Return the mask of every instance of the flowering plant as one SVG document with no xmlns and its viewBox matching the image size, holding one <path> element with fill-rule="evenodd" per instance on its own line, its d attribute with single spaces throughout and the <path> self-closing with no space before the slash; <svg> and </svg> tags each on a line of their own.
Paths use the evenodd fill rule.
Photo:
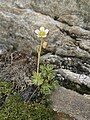
<svg viewBox="0 0 90 120">
<path fill-rule="evenodd" d="M 43 28 L 45 27 L 40 27 L 40 30 L 36 29 L 35 32 L 37 36 L 37 37 L 41 38 L 40 41 L 41 41 L 38 51 L 38 56 L 37 69 L 37 75 L 39 72 L 39 68 L 40 60 L 40 56 L 42 48 L 43 47 L 44 49 L 47 45 L 47 41 L 46 43 L 43 38 L 47 37 L 47 35 L 49 31 L 50 30 Z"/>
<path fill-rule="evenodd" d="M 46 37 L 49 31 L 50 30 L 43 28 L 45 27 L 40 27 L 40 30 L 36 29 L 35 32 L 37 35 L 37 37 L 44 38 Z"/>
<path fill-rule="evenodd" d="M 46 96 L 47 95 L 51 94 L 51 92 L 54 88 L 55 90 L 55 88 L 58 84 L 56 80 L 54 80 L 55 76 L 53 69 L 53 66 L 51 65 L 41 65 L 40 67 L 40 57 L 42 49 L 43 48 L 45 49 L 46 48 L 48 43 L 46 42 L 44 38 L 48 36 L 47 35 L 49 31 L 50 30 L 43 28 L 45 27 L 40 27 L 40 30 L 36 29 L 38 30 L 35 30 L 35 32 L 38 38 L 39 36 L 40 40 L 40 44 L 37 51 L 38 55 L 37 66 L 37 70 L 38 71 L 34 72 L 33 71 L 32 82 L 35 86 L 37 86 L 35 90 L 32 95 L 31 95 L 29 100 L 31 100 L 31 99 L 36 92 L 38 91 L 42 94 Z"/>
</svg>

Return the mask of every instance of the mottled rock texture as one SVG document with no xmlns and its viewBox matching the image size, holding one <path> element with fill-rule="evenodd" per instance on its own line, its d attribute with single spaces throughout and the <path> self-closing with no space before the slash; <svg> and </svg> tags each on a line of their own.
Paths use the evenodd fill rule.
<svg viewBox="0 0 90 120">
<path fill-rule="evenodd" d="M 89 120 L 90 118 L 90 97 L 88 98 L 77 93 L 70 90 L 68 90 L 62 87 L 59 88 L 55 91 L 51 97 L 53 101 L 53 106 L 54 110 L 60 112 L 64 112 L 70 115 L 71 116 L 75 117 L 77 120 Z"/>
<path fill-rule="evenodd" d="M 3 79 L 7 81 L 17 81 L 20 85 L 25 87 L 26 83 L 27 82 L 31 83 L 30 82 L 32 71 L 36 69 L 36 63 L 37 59 L 35 54 L 36 46 L 40 42 L 36 35 L 35 35 L 34 31 L 40 27 L 43 26 L 48 29 L 49 29 L 49 33 L 46 39 L 44 40 L 48 41 L 48 46 L 45 51 L 46 51 L 43 56 L 42 54 L 41 61 L 43 62 L 47 62 L 53 64 L 54 66 L 55 71 L 59 71 L 58 75 L 60 81 L 64 80 L 63 81 L 67 79 L 71 81 L 80 84 L 84 84 L 88 86 L 86 87 L 90 87 L 90 32 L 90 0 L 6 0 L 0 0 L 0 79 Z M 81 120 L 82 117 L 87 120 L 85 117 L 86 116 L 89 118 L 88 113 L 86 114 L 86 110 L 85 114 L 80 111 L 79 115 L 83 116 L 79 119 L 77 120 Z M 67 111 L 65 111 L 60 108 L 62 113 L 63 112 L 67 112 L 65 113 L 72 114 Z M 80 96 L 80 100 L 84 101 L 84 98 Z M 87 106 L 87 102 L 86 103 L 82 103 Z M 88 106 L 86 109 L 86 106 L 84 110 L 88 109 Z M 62 104 L 66 104 L 63 101 Z M 61 104 L 61 102 L 57 104 Z M 68 107 L 70 107 L 71 103 Z M 77 117 L 76 113 L 75 116 Z M 75 110 L 74 107 L 73 110 Z"/>
</svg>

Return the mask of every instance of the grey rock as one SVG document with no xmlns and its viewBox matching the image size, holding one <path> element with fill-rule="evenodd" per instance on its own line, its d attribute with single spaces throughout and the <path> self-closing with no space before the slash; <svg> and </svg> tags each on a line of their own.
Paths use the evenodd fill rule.
<svg viewBox="0 0 90 120">
<path fill-rule="evenodd" d="M 47 38 L 48 43 L 52 46 L 54 45 L 56 48 L 56 54 L 59 55 L 68 56 L 85 57 L 90 58 L 90 52 L 83 48 L 85 47 L 80 47 L 75 44 L 76 40 L 72 38 L 72 33 L 78 36 L 80 37 L 78 38 L 82 38 L 82 36 L 85 36 L 84 40 L 85 39 L 86 41 L 86 36 L 90 37 L 89 36 L 90 32 L 81 28 L 77 26 L 73 26 L 71 27 L 66 24 L 64 24 L 60 22 L 56 21 L 52 18 L 48 16 L 44 15 L 40 13 L 36 13 L 36 12 L 30 9 L 23 9 L 8 6 L 1 7 L 0 22 L 0 29 L 2 30 L 0 36 L 2 39 L 3 43 L 6 43 L 6 41 L 14 46 L 16 46 L 16 49 L 19 51 L 24 51 L 28 53 L 29 54 L 32 50 L 32 45 L 34 50 L 37 44 L 38 44 L 39 40 L 34 33 L 35 29 L 39 28 L 40 26 L 44 26 L 44 27 L 49 29 L 49 34 Z M 88 43 L 89 45 L 89 40 L 87 44 L 86 43 L 86 48 L 89 48 Z M 69 34 L 66 33 L 69 32 Z M 81 40 L 80 42 L 78 44 L 80 44 Z M 83 43 L 83 38 L 82 41 Z M 6 27 L 7 25 L 7 29 Z M 64 34 L 63 32 L 64 30 Z"/>
<path fill-rule="evenodd" d="M 51 97 L 52 102 L 53 100 L 53 104 L 52 106 L 55 111 L 59 112 L 63 112 L 69 114 L 69 115 L 74 117 L 78 120 L 89 120 L 90 118 L 90 99 L 87 98 L 89 97 L 86 97 L 70 90 L 65 89 L 67 88 L 60 87 L 54 92 L 53 93 Z"/>
<path fill-rule="evenodd" d="M 55 64 L 53 63 L 57 64 L 56 63 L 60 64 L 61 58 L 59 56 L 51 54 L 52 53 L 47 53 L 49 54 L 46 54 L 42 56 L 41 57 L 41 61 L 43 62 L 47 61 L 52 63 Z"/>
<path fill-rule="evenodd" d="M 29 87 L 22 91 L 21 94 L 24 100 L 27 101 L 28 101 L 29 97 L 30 97 L 34 90 L 33 90 L 32 86 L 29 86 Z"/>
<path fill-rule="evenodd" d="M 0 55 L 3 55 L 7 52 L 7 48 L 4 44 L 0 44 Z"/>
<path fill-rule="evenodd" d="M 26 8 L 31 8 L 38 12 L 42 13 L 43 14 L 48 15 L 54 18 L 55 19 L 57 19 L 62 22 L 66 23 L 70 25 L 76 25 L 84 27 L 88 26 L 86 27 L 90 28 L 90 18 L 89 20 L 90 16 L 89 14 L 90 10 L 90 1 L 88 0 L 67 0 L 69 1 L 65 0 L 64 1 L 58 0 L 44 0 L 46 1 L 38 0 L 19 0 L 19 2 L 23 4 Z"/>
<path fill-rule="evenodd" d="M 79 47 L 84 49 L 90 52 L 90 39 L 86 40 L 81 40 L 80 44 L 79 42 Z"/>
<path fill-rule="evenodd" d="M 86 74 L 79 74 L 69 71 L 71 70 L 63 69 L 62 68 L 60 69 L 55 70 L 59 73 L 58 74 L 60 73 L 64 78 L 76 83 L 81 84 L 87 85 L 90 89 L 90 77 L 85 75 Z"/>
</svg>

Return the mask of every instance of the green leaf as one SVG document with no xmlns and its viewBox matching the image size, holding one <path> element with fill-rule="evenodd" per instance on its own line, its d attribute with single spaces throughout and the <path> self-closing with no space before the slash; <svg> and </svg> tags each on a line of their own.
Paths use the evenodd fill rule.
<svg viewBox="0 0 90 120">
<path fill-rule="evenodd" d="M 59 84 L 57 80 L 53 80 L 52 85 L 51 83 L 52 88 L 50 89 L 54 90 L 57 86 L 58 88 Z"/>
<path fill-rule="evenodd" d="M 52 80 L 55 76 L 53 69 L 53 66 L 51 65 L 41 65 L 40 68 L 41 73 L 43 77 L 43 78 L 47 78 L 48 80 Z"/>
<path fill-rule="evenodd" d="M 39 86 L 43 83 L 44 79 L 42 78 L 41 73 L 38 73 L 38 74 L 35 72 L 34 71 L 32 78 L 33 85 L 34 84 L 38 86 Z"/>
<path fill-rule="evenodd" d="M 42 85 L 41 88 L 41 92 L 46 95 L 51 94 L 51 86 L 47 83 L 46 83 Z"/>
</svg>

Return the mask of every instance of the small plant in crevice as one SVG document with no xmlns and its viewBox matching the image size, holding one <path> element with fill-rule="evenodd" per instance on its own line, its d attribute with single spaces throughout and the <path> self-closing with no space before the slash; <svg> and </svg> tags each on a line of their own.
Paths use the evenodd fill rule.
<svg viewBox="0 0 90 120">
<path fill-rule="evenodd" d="M 55 76 L 52 65 L 41 65 L 40 68 L 40 72 L 38 74 L 35 72 L 33 73 L 32 80 L 33 84 L 37 86 L 36 90 L 39 90 L 41 94 L 46 95 L 52 94 L 50 93 L 57 87 L 58 83 L 55 79 Z"/>
<path fill-rule="evenodd" d="M 45 38 L 47 35 L 49 31 L 50 30 L 43 28 L 45 27 L 40 27 L 40 30 L 35 30 L 35 32 L 40 39 L 40 45 L 37 46 L 37 52 L 38 56 L 37 61 L 37 67 L 36 71 L 34 71 L 31 78 L 32 78 L 30 82 L 32 81 L 33 82 L 29 85 L 35 86 L 33 87 L 35 88 L 32 93 L 31 91 L 30 98 L 29 97 L 28 101 L 24 101 L 24 99 L 20 96 L 20 92 L 18 88 L 16 90 L 15 83 L 12 86 L 11 83 L 9 84 L 6 82 L 1 82 L 0 91 L 0 95 L 3 95 L 0 98 L 1 102 L 2 101 L 2 97 L 5 96 L 6 94 L 6 98 L 0 108 L 0 120 L 16 120 L 14 119 L 21 120 L 55 120 L 55 118 L 56 112 L 54 112 L 50 105 L 50 101 L 51 103 L 49 96 L 52 92 L 58 85 L 57 79 L 56 81 L 55 78 L 55 73 L 53 69 L 53 65 L 45 64 L 40 65 L 40 60 L 42 49 L 42 48 L 44 49 L 46 48 L 48 44 L 45 40 Z M 38 94 L 38 98 L 37 96 Z"/>
<path fill-rule="evenodd" d="M 49 31 L 50 30 L 43 28 L 45 27 L 40 27 L 40 30 L 36 29 L 38 30 L 35 30 L 35 33 L 38 35 L 36 36 L 40 38 L 40 45 L 37 46 L 38 59 L 37 64 L 37 75 L 39 73 L 39 69 L 40 61 L 40 57 L 43 45 L 45 49 L 46 45 L 43 44 L 47 43 L 44 39 L 47 35 Z"/>
<path fill-rule="evenodd" d="M 42 50 L 42 48 L 46 48 L 47 47 L 47 43 L 44 38 L 46 37 L 49 31 L 50 30 L 43 28 L 45 27 L 40 27 L 40 30 L 36 29 L 38 30 L 35 30 L 35 32 L 40 39 L 40 44 L 37 48 L 38 57 L 37 60 L 38 58 L 37 63 L 37 70 L 38 71 L 34 72 L 33 71 L 32 82 L 36 87 L 36 88 L 30 97 L 29 101 L 30 100 L 31 100 L 34 94 L 38 92 L 40 94 L 43 96 L 47 96 L 51 94 L 51 92 L 55 89 L 58 84 L 58 83 L 55 79 L 55 74 L 53 70 L 53 66 L 51 65 L 46 64 L 48 65 L 43 64 L 45 65 L 40 65 L 40 58 Z"/>
</svg>

